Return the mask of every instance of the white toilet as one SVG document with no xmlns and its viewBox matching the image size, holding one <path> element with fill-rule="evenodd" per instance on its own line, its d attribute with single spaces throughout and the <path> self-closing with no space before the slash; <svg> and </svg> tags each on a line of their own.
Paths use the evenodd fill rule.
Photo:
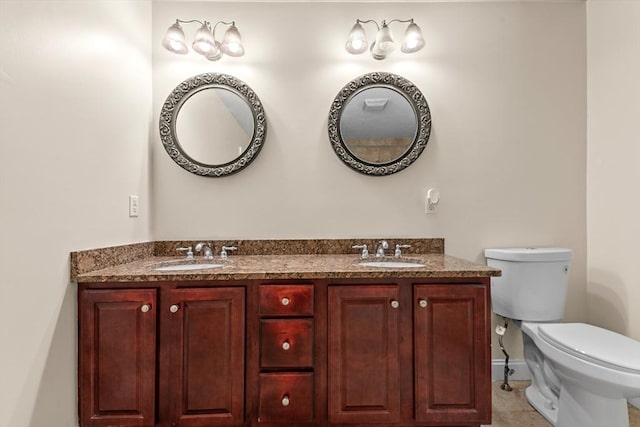
<svg viewBox="0 0 640 427">
<path fill-rule="evenodd" d="M 629 427 L 627 400 L 640 397 L 640 343 L 620 334 L 587 324 L 577 323 L 557 323 L 563 318 L 568 284 L 568 269 L 573 253 L 570 249 L 556 248 L 511 248 L 484 250 L 488 265 L 502 270 L 502 276 L 492 278 L 491 289 L 492 309 L 496 314 L 515 321 L 523 331 L 524 353 L 525 360 L 532 374 L 532 385 L 526 389 L 526 397 L 532 406 L 556 427 Z"/>
</svg>

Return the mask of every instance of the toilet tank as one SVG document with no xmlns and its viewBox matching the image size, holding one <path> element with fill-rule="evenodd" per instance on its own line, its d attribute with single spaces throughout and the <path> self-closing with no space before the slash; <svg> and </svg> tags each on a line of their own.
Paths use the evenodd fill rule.
<svg viewBox="0 0 640 427">
<path fill-rule="evenodd" d="M 508 248 L 506 249 L 486 249 L 485 254 L 488 266 L 499 268 L 502 272 L 501 277 L 492 277 L 491 282 L 491 289 L 492 309 L 494 313 L 512 319 L 532 321 L 556 321 L 562 319 L 564 314 L 568 283 L 568 269 L 570 261 L 573 257 L 573 250 L 563 248 Z"/>
</svg>

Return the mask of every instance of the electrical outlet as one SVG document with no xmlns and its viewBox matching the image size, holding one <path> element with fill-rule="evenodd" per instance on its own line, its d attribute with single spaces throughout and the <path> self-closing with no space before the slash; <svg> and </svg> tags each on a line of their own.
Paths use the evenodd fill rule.
<svg viewBox="0 0 640 427">
<path fill-rule="evenodd" d="M 139 199 L 137 195 L 130 195 L 129 198 L 129 217 L 138 217 L 139 215 Z"/>
<path fill-rule="evenodd" d="M 436 205 L 430 202 L 429 198 L 426 195 L 425 197 L 425 214 L 435 214 L 436 212 Z"/>
<path fill-rule="evenodd" d="M 435 188 L 429 188 L 425 196 L 425 214 L 436 214 L 436 208 L 440 200 L 440 191 Z"/>
</svg>

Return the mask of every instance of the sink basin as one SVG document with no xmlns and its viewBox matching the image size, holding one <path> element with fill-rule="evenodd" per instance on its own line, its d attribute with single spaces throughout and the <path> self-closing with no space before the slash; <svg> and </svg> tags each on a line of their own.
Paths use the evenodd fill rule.
<svg viewBox="0 0 640 427">
<path fill-rule="evenodd" d="M 361 261 L 357 265 L 365 267 L 390 268 L 410 268 L 425 267 L 426 265 L 421 263 L 406 261 L 408 262 L 402 261 Z"/>
<path fill-rule="evenodd" d="M 216 263 L 185 263 L 183 264 L 176 264 L 162 265 L 154 268 L 155 271 L 185 271 L 205 269 L 224 267 L 224 264 Z"/>
</svg>

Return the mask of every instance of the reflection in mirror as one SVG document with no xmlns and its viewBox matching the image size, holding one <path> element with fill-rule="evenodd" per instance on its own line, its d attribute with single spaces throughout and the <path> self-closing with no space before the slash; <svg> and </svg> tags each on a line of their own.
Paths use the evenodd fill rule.
<svg viewBox="0 0 640 427">
<path fill-rule="evenodd" d="M 203 176 L 218 177 L 230 175 L 243 169 L 251 163 L 263 146 L 266 133 L 266 121 L 262 104 L 257 96 L 246 83 L 230 75 L 211 73 L 205 73 L 186 80 L 176 87 L 166 100 L 160 115 L 160 135 L 165 150 L 177 164 L 192 173 Z"/>
<path fill-rule="evenodd" d="M 342 111 L 340 119 L 340 133 L 347 148 L 355 157 L 372 164 L 384 164 L 397 160 L 407 152 L 414 140 L 418 129 L 417 117 L 410 103 L 401 93 L 386 87 L 373 87 L 364 89 L 353 96 L 345 106 Z"/>
<path fill-rule="evenodd" d="M 415 161 L 425 148 L 430 135 L 431 117 L 427 102 L 418 88 L 405 78 L 391 73 L 376 72 L 367 74 L 353 80 L 343 87 L 334 100 L 329 116 L 328 125 L 329 138 L 335 152 L 343 162 L 360 173 L 379 176 L 392 174 L 403 170 Z"/>
<path fill-rule="evenodd" d="M 176 121 L 176 132 L 182 148 L 188 156 L 206 164 L 223 164 L 231 161 L 242 154 L 250 142 L 253 131 L 253 118 L 251 110 L 245 101 L 235 92 L 219 87 L 203 89 L 191 96 L 188 101 L 183 104 Z"/>
</svg>

